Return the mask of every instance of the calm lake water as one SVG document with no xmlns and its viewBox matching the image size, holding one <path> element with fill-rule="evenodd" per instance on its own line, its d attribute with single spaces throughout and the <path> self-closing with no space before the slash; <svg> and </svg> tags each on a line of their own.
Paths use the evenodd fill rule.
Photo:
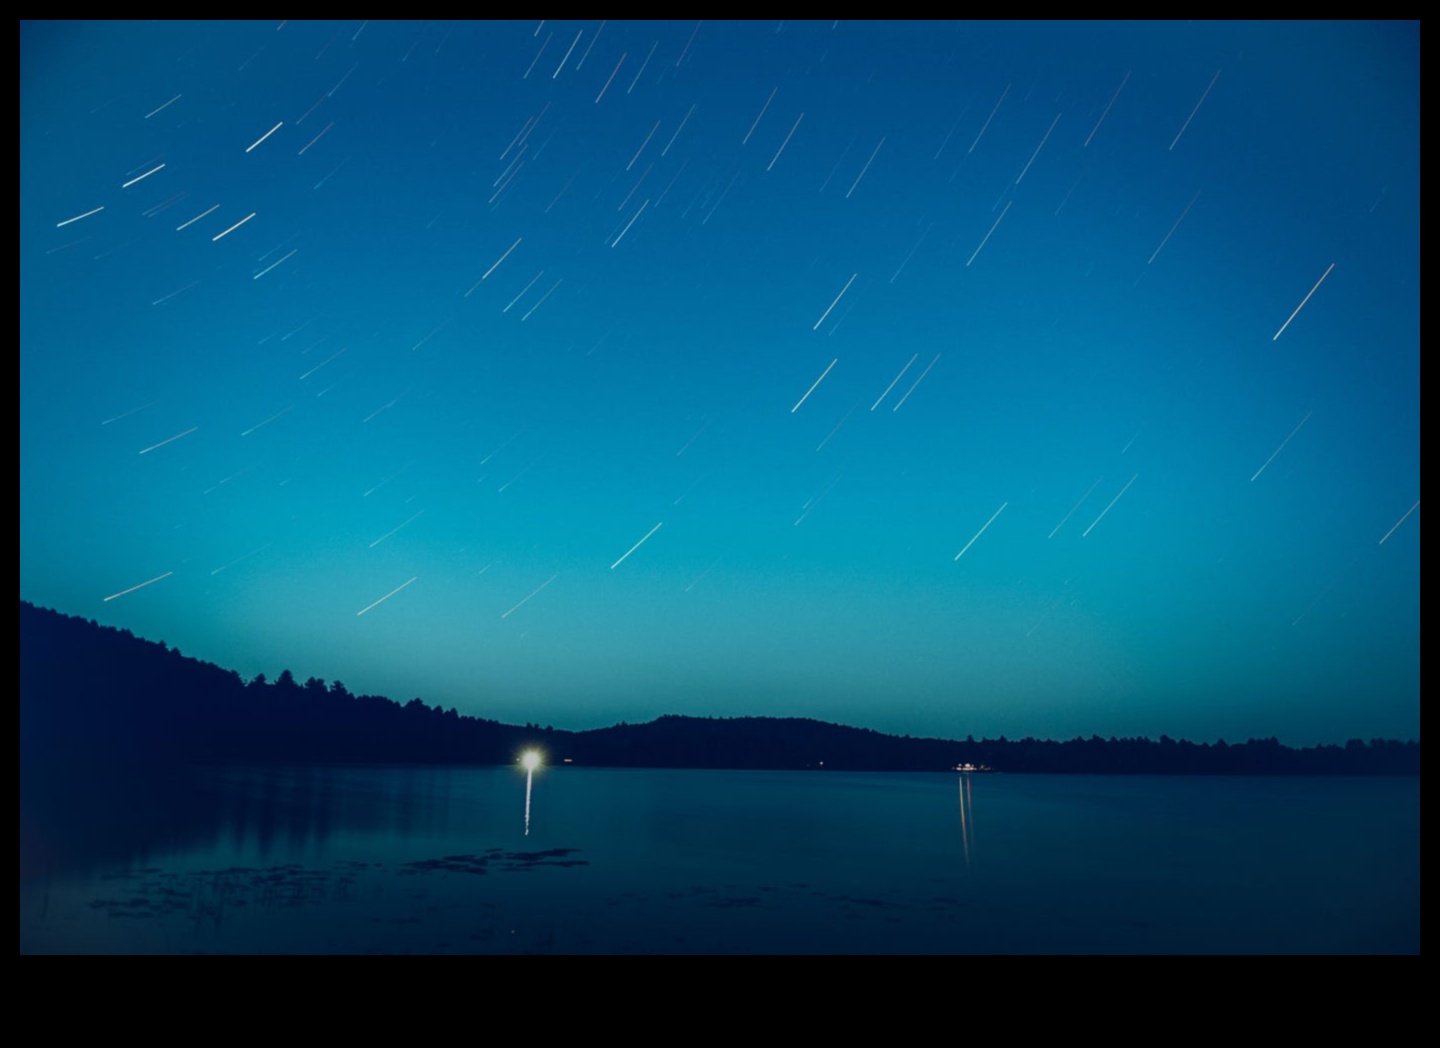
<svg viewBox="0 0 1440 1048">
<path fill-rule="evenodd" d="M 526 775 L 516 768 L 250 768 L 162 774 L 138 782 L 131 772 L 68 786 L 22 779 L 20 953 L 1146 953 L 1419 952 L 1419 779 L 1186 778 L 631 770 L 558 767 L 535 773 L 526 834 Z"/>
</svg>

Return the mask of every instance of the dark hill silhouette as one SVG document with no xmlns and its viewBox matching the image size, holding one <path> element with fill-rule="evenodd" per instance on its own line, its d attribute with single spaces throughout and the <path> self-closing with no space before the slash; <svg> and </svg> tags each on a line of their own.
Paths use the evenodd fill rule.
<svg viewBox="0 0 1440 1048">
<path fill-rule="evenodd" d="M 649 723 L 575 732 L 470 717 L 413 699 L 403 705 L 386 697 L 351 694 L 341 682 L 296 681 L 287 669 L 272 684 L 262 675 L 247 683 L 238 673 L 182 655 L 166 644 L 20 602 L 20 712 L 22 769 L 77 762 L 258 762 L 511 763 L 523 748 L 538 747 L 553 761 L 632 767 L 943 771 L 967 764 L 1004 772 L 1188 774 L 1419 774 L 1419 743 L 1377 739 L 1298 749 L 1268 738 L 1233 745 L 1136 738 L 950 740 L 902 737 L 808 719 L 663 717 Z"/>
</svg>

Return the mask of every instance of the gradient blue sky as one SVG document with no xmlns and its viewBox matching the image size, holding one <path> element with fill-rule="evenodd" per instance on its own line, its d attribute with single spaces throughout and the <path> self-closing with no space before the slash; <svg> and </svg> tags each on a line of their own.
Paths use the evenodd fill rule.
<svg viewBox="0 0 1440 1048">
<path fill-rule="evenodd" d="M 348 22 L 24 23 L 20 39 L 20 598 L 131 630 L 249 675 L 283 669 L 483 716 L 579 729 L 667 714 L 804 716 L 923 735 L 1261 737 L 1299 744 L 1377 736 L 1419 738 L 1419 509 L 1419 493 L 1419 24 L 1405 23 Z"/>
</svg>

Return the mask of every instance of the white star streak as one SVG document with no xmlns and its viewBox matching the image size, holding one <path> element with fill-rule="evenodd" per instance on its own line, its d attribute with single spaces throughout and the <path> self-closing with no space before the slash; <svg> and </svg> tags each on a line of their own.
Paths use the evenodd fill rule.
<svg viewBox="0 0 1440 1048">
<path fill-rule="evenodd" d="M 348 163 L 348 156 L 343 160 L 317 183 L 312 188 L 316 190 L 320 188 L 336 173 Z"/>
<path fill-rule="evenodd" d="M 362 424 L 367 423 L 372 420 L 380 414 L 392 407 L 407 394 L 403 393 L 401 395 L 391 400 L 375 410 L 368 415 L 362 420 Z"/>
<path fill-rule="evenodd" d="M 146 114 L 143 119 L 148 119 L 162 111 L 183 96 L 178 94 L 159 107 Z"/>
<path fill-rule="evenodd" d="M 497 489 L 497 494 L 502 493 L 517 481 L 527 474 L 544 456 L 540 455 L 532 459 L 523 469 L 504 484 Z"/>
<path fill-rule="evenodd" d="M 692 104 L 689 110 L 672 136 L 660 154 L 663 157 L 667 155 L 669 150 L 686 124 L 696 108 L 696 104 Z"/>
<path fill-rule="evenodd" d="M 489 462 L 493 457 L 507 446 L 517 437 L 521 434 L 522 430 L 513 434 L 498 446 L 484 458 L 479 462 L 482 466 Z"/>
<path fill-rule="evenodd" d="M 952 560 L 958 561 L 964 554 L 1008 505 L 1008 501 L 1006 501 L 995 512 L 965 546 Z"/>
<path fill-rule="evenodd" d="M 243 555 L 211 571 L 209 575 L 214 576 L 270 547 L 268 543 Z"/>
<path fill-rule="evenodd" d="M 1308 605 L 1304 611 L 1292 621 L 1292 627 L 1298 626 L 1301 621 L 1317 606 L 1334 587 L 1343 575 L 1343 571 L 1337 575 L 1313 601 Z"/>
<path fill-rule="evenodd" d="M 502 309 L 502 313 L 508 312 L 538 280 L 542 276 L 544 271 L 540 270 L 513 300 Z"/>
<path fill-rule="evenodd" d="M 285 415 L 294 409 L 294 404 L 267 418 L 239 434 L 243 437 L 247 436 L 275 420 Z"/>
<path fill-rule="evenodd" d="M 1158 246 L 1147 261 L 1147 265 L 1151 264 L 1161 251 L 1188 213 L 1200 194 L 1198 190 L 1197 191 L 1165 237 Z"/>
<path fill-rule="evenodd" d="M 142 455 L 159 448 L 194 432 L 198 429 L 198 425 L 141 450 L 137 453 Z"/>
<path fill-rule="evenodd" d="M 855 181 L 847 192 L 844 198 L 849 199 L 851 195 L 873 162 L 883 144 L 886 138 L 882 137 L 864 166 Z"/>
<path fill-rule="evenodd" d="M 532 116 L 527 119 L 505 150 L 499 155 L 498 159 L 503 160 L 504 158 L 516 144 L 520 142 L 530 129 L 532 124 L 537 122 L 537 117 Z"/>
<path fill-rule="evenodd" d="M 549 585 L 558 576 L 558 572 L 557 575 L 553 575 L 523 599 L 507 611 L 501 615 L 502 619 L 506 618 L 520 607 L 531 599 Z"/>
<path fill-rule="evenodd" d="M 1093 492 L 1103 478 L 1103 476 L 1095 481 L 1081 498 L 1062 519 L 1049 534 L 1046 538 L 1052 538 L 1068 520 L 1088 498 Z"/>
<path fill-rule="evenodd" d="M 148 218 L 153 217 L 172 206 L 188 195 L 182 191 L 153 206 L 142 213 L 143 216 Z"/>
<path fill-rule="evenodd" d="M 324 360 L 298 377 L 298 381 L 303 381 L 316 372 L 341 355 L 348 351 L 348 347 L 341 349 Z"/>
<path fill-rule="evenodd" d="M 334 96 L 341 86 L 348 80 L 349 76 L 353 74 L 359 63 L 358 62 L 353 65 L 341 79 L 328 91 L 325 97 L 329 98 Z"/>
<path fill-rule="evenodd" d="M 554 34 L 550 33 L 542 44 L 539 50 L 524 74 L 521 79 L 527 79 L 530 74 L 550 42 L 553 38 Z"/>
<path fill-rule="evenodd" d="M 1016 180 L 1017 185 L 1021 182 L 1051 134 L 1059 119 L 1062 114 L 1057 113 L 1045 135 Z"/>
<path fill-rule="evenodd" d="M 1206 98 L 1220 74 L 1221 70 L 1217 69 L 1217 71 L 1184 124 L 1168 148 L 1172 151 L 1191 122 Z"/>
<path fill-rule="evenodd" d="M 411 352 L 415 351 L 431 339 L 448 325 L 452 317 L 438 325 L 414 345 L 411 348 Z"/>
<path fill-rule="evenodd" d="M 356 613 L 358 618 L 367 612 L 390 598 L 413 583 L 419 576 L 415 576 L 398 587 Z"/>
<path fill-rule="evenodd" d="M 584 61 L 587 59 L 590 53 L 607 23 L 606 20 L 602 20 L 596 33 L 592 38 L 585 52 L 577 64 L 577 72 L 583 68 Z"/>
<path fill-rule="evenodd" d="M 956 119 L 951 128 L 945 137 L 932 160 L 937 160 L 943 151 L 952 136 L 964 114 L 968 109 L 969 101 L 967 100 L 966 107 Z"/>
<path fill-rule="evenodd" d="M 166 165 L 162 163 L 138 176 L 122 184 L 121 189 L 128 188 L 133 185 L 164 168 Z"/>
<path fill-rule="evenodd" d="M 640 78 L 643 74 L 659 43 L 658 39 L 652 43 L 652 47 L 646 58 L 637 72 L 635 77 L 627 89 L 627 94 L 632 93 Z M 622 54 L 622 62 L 624 56 Z"/>
<path fill-rule="evenodd" d="M 1126 484 L 1104 509 L 1101 513 L 1082 534 L 1082 538 L 1087 536 L 1135 481 L 1138 477 L 1138 472 Z"/>
<path fill-rule="evenodd" d="M 680 457 L 694 442 L 703 433 L 708 429 L 713 420 L 707 419 L 700 428 L 676 453 L 676 457 Z"/>
<path fill-rule="evenodd" d="M 655 132 L 659 128 L 661 121 L 657 120 L 655 124 L 647 135 L 624 170 L 628 171 L 632 169 L 634 164 L 648 144 Z"/>
<path fill-rule="evenodd" d="M 812 327 L 812 331 L 817 330 L 844 295 L 858 275 L 858 272 L 853 274 L 839 293 Z"/>
<path fill-rule="evenodd" d="M 528 148 L 528 143 L 524 143 L 511 161 L 492 184 L 497 190 L 486 202 L 493 203 L 504 191 L 524 167 L 526 162 L 521 158 Z M 530 159 L 535 159 L 539 154 L 538 150 Z"/>
<path fill-rule="evenodd" d="M 208 495 L 231 481 L 252 471 L 256 467 L 252 465 L 241 470 L 235 472 L 221 479 L 203 490 L 201 494 Z"/>
<path fill-rule="evenodd" d="M 727 195 L 737 178 L 740 172 L 737 170 L 715 204 L 702 221 L 702 225 L 707 224 L 709 219 L 716 211 Z"/>
<path fill-rule="evenodd" d="M 637 542 L 619 558 L 609 566 L 612 571 L 617 567 L 643 544 L 662 526 L 663 522 L 659 522 Z"/>
<path fill-rule="evenodd" d="M 523 238 L 518 238 L 484 274 L 481 278 L 482 283 L 500 265 L 519 244 Z"/>
<path fill-rule="evenodd" d="M 916 244 L 907 255 L 890 279 L 889 283 L 893 284 L 915 253 L 928 234 L 933 228 L 933 222 L 926 230 L 919 239 Z"/>
<path fill-rule="evenodd" d="M 1008 212 L 1013 201 L 1007 201 L 1006 205 L 990 229 L 967 261 L 965 266 L 969 267 L 988 241 L 990 237 Z"/>
<path fill-rule="evenodd" d="M 301 123 L 324 101 L 330 96 L 327 94 L 322 94 L 316 100 L 295 122 L 297 126 Z"/>
<path fill-rule="evenodd" d="M 84 213 L 62 221 L 56 224 L 57 228 L 63 227 L 79 220 L 90 216 L 104 210 L 104 206 L 101 206 Z"/>
<path fill-rule="evenodd" d="M 245 150 L 247 154 L 257 147 L 283 125 L 283 120 L 274 126 Z"/>
<path fill-rule="evenodd" d="M 614 248 L 626 234 L 640 215 L 646 208 L 651 201 L 647 198 L 610 246 Z"/>
<path fill-rule="evenodd" d="M 617 212 L 622 210 L 654 167 L 654 163 L 650 163 L 642 174 L 616 208 Z"/>
<path fill-rule="evenodd" d="M 972 153 L 993 119 L 994 116 L 1007 96 L 1010 89 L 1011 85 L 1007 85 L 992 111 L 973 142 L 967 153 Z"/>
<path fill-rule="evenodd" d="M 173 570 L 167 572 L 150 580 L 103 598 L 103 602 L 108 602 L 150 585 L 174 574 Z"/>
<path fill-rule="evenodd" d="M 597 96 L 594 103 L 598 104 L 603 97 L 614 78 L 619 69 L 626 57 L 626 53 L 622 53 L 618 61 L 616 66 L 602 88 L 601 92 Z M 658 40 L 656 43 L 658 44 Z M 653 47 L 652 52 L 653 54 Z M 643 72 L 643 66 L 642 69 Z M 638 80 L 638 74 L 637 77 Z"/>
<path fill-rule="evenodd" d="M 1335 263 L 1331 263 L 1325 272 L 1272 338 L 1272 341 L 1276 341 L 1289 325 L 1334 268 Z"/>
<path fill-rule="evenodd" d="M 369 544 L 369 548 L 373 548 L 381 543 L 393 535 L 423 514 L 426 511 L 422 509 L 402 523 Z"/>
<path fill-rule="evenodd" d="M 802 514 L 793 522 L 793 526 L 798 526 L 805 518 L 826 496 L 842 478 L 843 474 L 837 474 L 823 489 L 804 504 Z"/>
<path fill-rule="evenodd" d="M 172 298 L 197 285 L 202 281 L 196 280 L 173 292 L 167 294 L 156 300 L 152 301 L 152 306 L 159 305 Z"/>
<path fill-rule="evenodd" d="M 1420 501 L 1417 500 L 1385 535 L 1378 543 L 1383 544 L 1420 505 Z"/>
<path fill-rule="evenodd" d="M 580 169 L 578 167 L 577 170 L 564 185 L 560 191 L 550 203 L 544 211 L 544 213 L 548 213 L 565 193 L 573 182 L 575 178 L 579 173 Z"/>
<path fill-rule="evenodd" d="M 1119 86 L 1102 113 L 1100 118 L 1081 148 L 1086 148 L 1103 122 L 1111 108 L 1131 76 L 1131 71 L 1127 71 Z"/>
<path fill-rule="evenodd" d="M 863 401 L 857 401 L 845 414 L 836 425 L 819 444 L 816 449 L 817 452 L 821 450 L 838 431 Z"/>
<path fill-rule="evenodd" d="M 257 214 L 253 212 L 244 218 L 219 234 L 212 238 L 213 243 L 224 237 L 246 223 Z"/>
<path fill-rule="evenodd" d="M 289 253 L 256 274 L 251 279 L 258 280 L 272 270 L 280 265 L 298 252 L 298 249 L 292 249 Z"/>
<path fill-rule="evenodd" d="M 153 406 L 160 401 L 154 400 L 146 404 L 112 417 L 101 422 L 100 425 L 107 425 L 113 422 L 118 421 Z"/>
<path fill-rule="evenodd" d="M 573 51 L 578 44 L 579 40 L 583 34 L 583 30 L 579 30 L 569 49 L 566 53 L 556 70 L 552 75 L 552 80 L 558 77 Z"/>
<path fill-rule="evenodd" d="M 703 24 L 703 20 L 699 20 L 693 32 L 681 54 L 677 60 L 676 65 L 676 69 L 680 66 L 687 54 L 700 28 Z"/>
<path fill-rule="evenodd" d="M 334 122 L 332 120 L 326 127 L 306 144 L 302 149 L 298 151 L 297 155 L 302 155 L 334 126 Z"/>
<path fill-rule="evenodd" d="M 1274 451 L 1261 467 L 1250 478 L 1251 482 L 1258 478 L 1283 449 L 1298 432 L 1313 413 L 1313 411 L 1306 414 L 1306 415 Z"/>
<path fill-rule="evenodd" d="M 918 353 L 915 353 L 907 363 L 895 377 L 873 404 L 870 410 L 873 412 L 891 391 L 903 375 L 913 364 L 918 357 Z"/>
<path fill-rule="evenodd" d="M 795 132 L 804 116 L 804 112 L 802 111 L 775 155 L 767 166 L 766 171 L 770 171 L 781 155 Z"/>
<path fill-rule="evenodd" d="M 657 207 L 659 207 L 670 190 L 688 165 L 688 157 L 681 165 L 675 175 L 656 201 Z"/>
<path fill-rule="evenodd" d="M 834 358 L 831 362 L 802 397 L 791 410 L 791 413 L 795 413 L 798 409 L 808 398 L 828 374 L 838 361 L 838 358 Z"/>
<path fill-rule="evenodd" d="M 742 140 L 742 145 L 746 144 L 766 112 L 778 89 L 778 84 L 772 91 L 766 101 L 746 135 Z"/>
<path fill-rule="evenodd" d="M 221 205 L 217 204 L 177 227 L 175 231 L 180 231 L 216 210 Z"/>
<path fill-rule="evenodd" d="M 928 374 L 940 358 L 941 354 L 937 354 L 930 363 L 901 398 L 895 405 L 892 411 L 898 411 L 903 404 Z"/>
<path fill-rule="evenodd" d="M 541 306 L 560 285 L 563 281 L 563 277 L 562 280 L 557 280 L 535 304 L 522 316 L 521 321 L 524 322 Z"/>
<path fill-rule="evenodd" d="M 713 568 L 720 561 L 717 561 L 709 566 L 698 576 L 686 586 L 684 592 L 690 592 Z"/>
</svg>

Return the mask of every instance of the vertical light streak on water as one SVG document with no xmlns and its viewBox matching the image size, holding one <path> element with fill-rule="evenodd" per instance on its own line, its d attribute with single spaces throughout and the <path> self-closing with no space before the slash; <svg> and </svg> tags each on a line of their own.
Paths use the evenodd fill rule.
<svg viewBox="0 0 1440 1048">
<path fill-rule="evenodd" d="M 530 830 L 531 791 L 533 780 L 533 769 L 527 772 L 527 778 L 524 819 L 524 835 L 528 837 Z"/>
<path fill-rule="evenodd" d="M 958 780 L 959 792 L 960 816 L 965 862 L 968 870 L 970 863 L 969 832 L 966 817 L 966 806 L 965 789 L 967 778 L 963 773 Z"/>
</svg>

